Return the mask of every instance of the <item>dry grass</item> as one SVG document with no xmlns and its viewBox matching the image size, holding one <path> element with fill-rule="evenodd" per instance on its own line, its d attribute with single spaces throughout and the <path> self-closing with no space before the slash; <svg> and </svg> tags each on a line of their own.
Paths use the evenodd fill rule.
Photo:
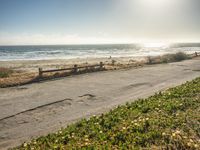
<svg viewBox="0 0 200 150">
<path fill-rule="evenodd" d="M 37 74 L 35 73 L 29 73 L 15 72 L 17 73 L 13 73 L 9 75 L 10 76 L 4 78 L 0 78 L 0 87 L 6 87 L 13 86 L 22 85 L 28 83 L 29 83 L 34 80 L 37 76 Z"/>
</svg>

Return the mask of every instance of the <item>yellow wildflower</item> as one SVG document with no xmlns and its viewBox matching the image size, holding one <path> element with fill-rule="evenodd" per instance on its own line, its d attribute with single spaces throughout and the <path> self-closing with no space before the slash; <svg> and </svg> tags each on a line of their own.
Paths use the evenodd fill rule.
<svg viewBox="0 0 200 150">
<path fill-rule="evenodd" d="M 191 144 L 189 141 L 187 144 L 190 148 Z"/>
<path fill-rule="evenodd" d="M 162 135 L 165 136 L 166 134 L 167 133 L 163 132 Z"/>
<path fill-rule="evenodd" d="M 172 133 L 172 136 L 175 137 L 177 135 L 174 133 Z"/>
<path fill-rule="evenodd" d="M 125 127 L 121 128 L 124 130 L 127 128 Z"/>
<path fill-rule="evenodd" d="M 27 145 L 27 143 L 24 143 L 23 146 L 26 147 Z"/>
</svg>

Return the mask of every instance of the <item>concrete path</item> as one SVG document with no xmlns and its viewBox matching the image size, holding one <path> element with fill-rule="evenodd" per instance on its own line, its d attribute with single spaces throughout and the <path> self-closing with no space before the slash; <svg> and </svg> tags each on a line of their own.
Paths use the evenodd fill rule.
<svg viewBox="0 0 200 150">
<path fill-rule="evenodd" d="M 200 76 L 200 58 L 196 59 L 176 63 L 153 65 L 137 69 L 121 70 L 101 72 L 79 75 L 71 77 L 68 77 L 57 80 L 31 84 L 23 86 L 3 89 L 0 89 L 0 149 L 6 149 L 20 144 L 25 141 L 29 140 L 31 138 L 46 134 L 57 130 L 61 127 L 65 127 L 69 123 L 76 121 L 81 118 L 86 118 L 92 115 L 104 112 L 120 104 L 124 104 L 128 101 L 133 101 L 139 98 L 143 98 L 170 87 L 172 87 L 193 79 Z"/>
</svg>

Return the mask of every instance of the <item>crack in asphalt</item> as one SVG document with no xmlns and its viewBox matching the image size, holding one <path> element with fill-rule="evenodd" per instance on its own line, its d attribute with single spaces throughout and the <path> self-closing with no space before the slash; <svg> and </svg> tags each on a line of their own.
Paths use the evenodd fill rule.
<svg viewBox="0 0 200 150">
<path fill-rule="evenodd" d="M 67 99 L 63 99 L 63 100 L 56 101 L 42 105 L 36 107 L 26 110 L 20 112 L 13 115 L 8 116 L 0 119 L 0 121 L 2 121 L 16 116 L 27 112 L 33 111 L 37 109 L 52 105 L 63 102 L 69 100 L 71 101 L 73 99 L 68 98 Z"/>
</svg>

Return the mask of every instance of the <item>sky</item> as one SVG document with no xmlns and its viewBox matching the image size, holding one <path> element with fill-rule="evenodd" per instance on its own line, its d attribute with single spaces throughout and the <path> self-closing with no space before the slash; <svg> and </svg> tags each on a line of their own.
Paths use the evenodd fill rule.
<svg viewBox="0 0 200 150">
<path fill-rule="evenodd" d="M 0 0 L 0 45 L 29 45 L 62 44 L 94 44 L 117 43 L 151 43 L 192 42 L 200 42 L 200 0 Z"/>
</svg>

